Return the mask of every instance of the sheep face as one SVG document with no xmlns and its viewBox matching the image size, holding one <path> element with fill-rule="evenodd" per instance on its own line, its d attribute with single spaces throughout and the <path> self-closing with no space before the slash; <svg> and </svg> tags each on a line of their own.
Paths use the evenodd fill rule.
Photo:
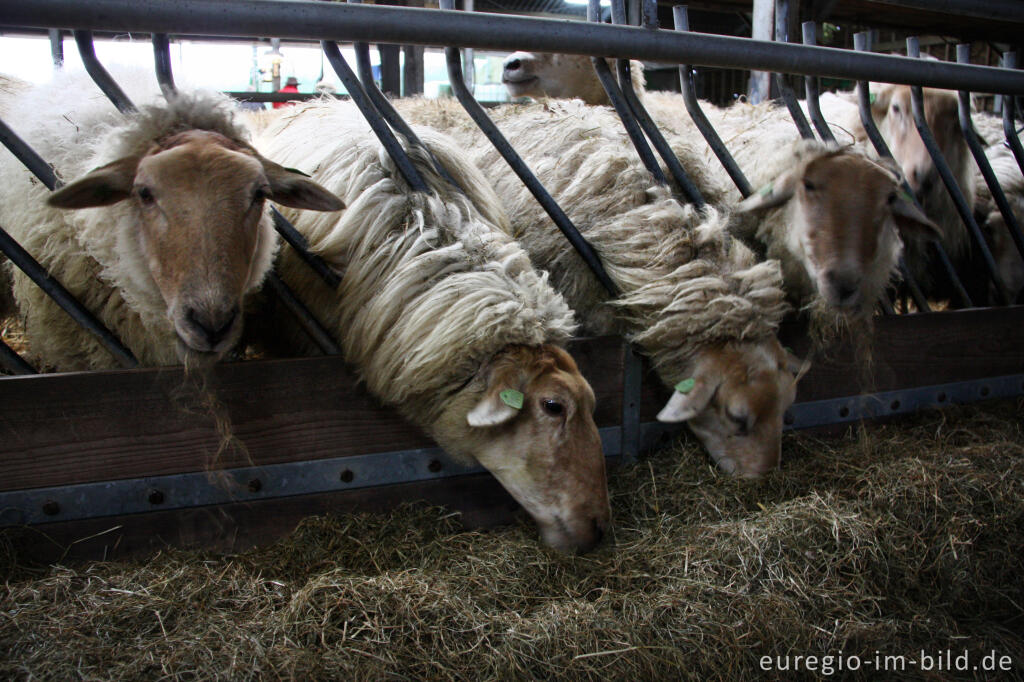
<svg viewBox="0 0 1024 682">
<path fill-rule="evenodd" d="M 524 52 L 511 53 L 504 61 L 502 79 L 511 97 L 524 97 L 579 98 L 589 104 L 608 104 L 607 96 L 594 70 L 591 59 L 587 56 Z"/>
<path fill-rule="evenodd" d="M 739 212 L 764 210 L 785 204 L 787 212 L 785 247 L 802 265 L 815 290 L 828 305 L 853 315 L 869 312 L 896 264 L 902 245 L 898 234 L 918 234 L 935 237 L 938 230 L 900 189 L 894 174 L 862 156 L 837 151 L 796 165 L 759 192 L 739 204 Z"/>
<path fill-rule="evenodd" d="M 731 345 L 702 352 L 696 360 L 693 376 L 677 385 L 677 389 L 658 415 L 660 421 L 673 423 L 686 421 L 722 470 L 741 478 L 759 478 L 777 466 L 780 461 L 783 414 L 795 399 L 797 360 L 783 349 L 775 338 L 763 342 Z"/>
<path fill-rule="evenodd" d="M 460 398 L 453 399 L 434 434 L 453 453 L 471 457 L 488 469 L 536 521 L 546 544 L 562 551 L 583 553 L 596 546 L 610 525 L 610 511 L 605 472 L 605 464 L 599 434 L 592 415 L 596 397 L 569 354 L 553 345 L 525 346 L 509 346 L 492 358 Z"/>
<path fill-rule="evenodd" d="M 927 208 L 944 209 L 947 195 L 933 161 L 918 132 L 913 118 L 910 87 L 905 85 L 885 85 L 873 94 L 872 114 L 895 159 L 901 167 L 918 201 Z M 954 169 L 958 169 L 968 162 L 966 141 L 959 126 L 958 103 L 955 92 L 924 88 L 923 97 L 925 119 L 943 156 Z"/>
<path fill-rule="evenodd" d="M 138 157 L 128 157 L 99 168 L 50 195 L 49 204 L 63 208 L 82 208 L 131 201 L 139 263 L 134 263 L 155 284 L 166 305 L 166 313 L 179 339 L 179 353 L 219 356 L 235 345 L 242 332 L 242 298 L 259 285 L 270 266 L 274 240 L 271 224 L 265 215 L 267 197 L 286 205 L 319 210 L 338 210 L 344 206 L 339 199 L 299 174 L 269 162 L 251 150 L 215 132 L 193 130 L 170 137 Z"/>
</svg>

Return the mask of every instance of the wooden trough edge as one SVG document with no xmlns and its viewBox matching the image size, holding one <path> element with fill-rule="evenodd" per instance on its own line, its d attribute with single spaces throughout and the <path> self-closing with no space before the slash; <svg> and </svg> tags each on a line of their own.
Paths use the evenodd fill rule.
<svg viewBox="0 0 1024 682">
<path fill-rule="evenodd" d="M 509 521 L 517 505 L 487 473 L 470 473 L 392 411 L 379 407 L 337 357 L 227 363 L 216 369 L 211 381 L 249 454 L 233 451 L 216 462 L 208 461 L 218 442 L 207 415 L 186 412 L 175 394 L 183 382 L 180 368 L 166 368 L 2 378 L 0 384 L 0 524 L 22 560 L 43 562 L 144 554 L 169 546 L 202 547 L 234 552 L 290 532 L 304 516 L 332 512 L 387 509 L 404 501 L 420 500 L 457 510 L 471 527 Z M 787 416 L 791 429 L 910 412 L 923 407 L 1024 394 L 1023 306 L 879 318 L 872 351 L 874 373 L 868 377 L 851 360 L 852 352 L 839 346 L 822 353 L 800 385 L 798 400 Z M 624 450 L 621 425 L 633 419 L 642 449 L 655 446 L 681 430 L 652 420 L 669 392 L 648 372 L 640 390 L 622 400 L 627 348 L 619 338 L 575 339 L 570 348 L 598 396 L 597 420 L 610 461 L 615 464 Z M 103 495 L 120 497 L 128 490 L 133 504 L 106 504 L 103 517 L 88 511 Z M 787 329 L 794 350 L 807 352 L 797 329 Z M 302 471 L 311 486 L 282 481 Z M 865 383 L 873 387 L 870 397 L 856 393 Z M 75 503 L 75 494 L 89 488 L 91 496 Z M 381 462 L 400 471 L 373 471 Z M 179 500 L 179 490 L 192 491 L 191 499 Z M 172 478 L 185 487 L 166 487 Z"/>
</svg>

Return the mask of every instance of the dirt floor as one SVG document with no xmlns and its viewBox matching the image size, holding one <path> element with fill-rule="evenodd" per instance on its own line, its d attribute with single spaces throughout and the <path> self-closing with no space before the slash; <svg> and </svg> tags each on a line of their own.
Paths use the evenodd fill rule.
<svg viewBox="0 0 1024 682">
<path fill-rule="evenodd" d="M 391 679 L 489 680 L 494 679 L 693 680 L 864 678 L 910 679 L 1024 679 L 1024 401 L 1003 402 L 930 412 L 900 421 L 852 428 L 841 438 L 796 433 L 785 436 L 783 468 L 759 483 L 740 483 L 718 474 L 698 447 L 688 439 L 611 474 L 616 530 L 611 541 L 583 558 L 560 556 L 540 546 L 530 523 L 484 532 L 463 530 L 458 517 L 442 509 L 409 504 L 386 516 L 357 515 L 308 519 L 291 536 L 269 547 L 232 556 L 171 551 L 142 562 L 24 567 L 0 535 L 0 679 L 106 680 Z"/>
</svg>

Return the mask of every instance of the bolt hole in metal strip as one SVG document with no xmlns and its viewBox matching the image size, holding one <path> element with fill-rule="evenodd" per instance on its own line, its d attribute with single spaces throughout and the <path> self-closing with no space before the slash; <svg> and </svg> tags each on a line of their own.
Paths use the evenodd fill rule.
<svg viewBox="0 0 1024 682">
<path fill-rule="evenodd" d="M 441 449 L 434 447 L 291 463 L 100 482 L 24 490 L 0 492 L 0 526 L 25 525 L 188 508 L 357 489 L 448 478 L 486 472 L 482 467 L 468 465 L 452 458 Z M 621 427 L 607 427 L 600 430 L 603 450 L 608 458 L 621 454 Z"/>
</svg>

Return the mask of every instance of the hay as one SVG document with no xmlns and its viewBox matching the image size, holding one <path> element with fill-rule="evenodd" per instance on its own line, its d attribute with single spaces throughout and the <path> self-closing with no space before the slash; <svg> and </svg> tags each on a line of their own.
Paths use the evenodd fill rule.
<svg viewBox="0 0 1024 682">
<path fill-rule="evenodd" d="M 408 679 L 477 680 L 494 679 L 750 679 L 762 675 L 761 656 L 810 655 L 904 656 L 916 660 L 920 651 L 969 650 L 976 663 L 991 650 L 1011 657 L 1018 680 L 1024 666 L 1024 437 L 1021 425 L 1024 403 L 1006 403 L 929 413 L 906 421 L 857 429 L 830 441 L 808 433 L 785 436 L 783 469 L 757 484 L 740 483 L 717 473 L 696 445 L 684 441 L 611 474 L 616 538 L 584 558 L 558 556 L 540 547 L 529 523 L 484 533 L 462 529 L 457 516 L 438 508 L 407 505 L 390 514 L 307 519 L 291 536 L 269 547 L 231 556 L 171 550 L 144 562 L 55 566 L 34 572 L 15 563 L 11 548 L 0 543 L 5 588 L 0 595 L 0 679 Z M 919 679 L 924 673 L 908 664 L 894 678 Z M 942 673 L 935 677 L 989 677 L 984 672 Z M 776 672 L 766 677 L 814 677 Z"/>
</svg>

